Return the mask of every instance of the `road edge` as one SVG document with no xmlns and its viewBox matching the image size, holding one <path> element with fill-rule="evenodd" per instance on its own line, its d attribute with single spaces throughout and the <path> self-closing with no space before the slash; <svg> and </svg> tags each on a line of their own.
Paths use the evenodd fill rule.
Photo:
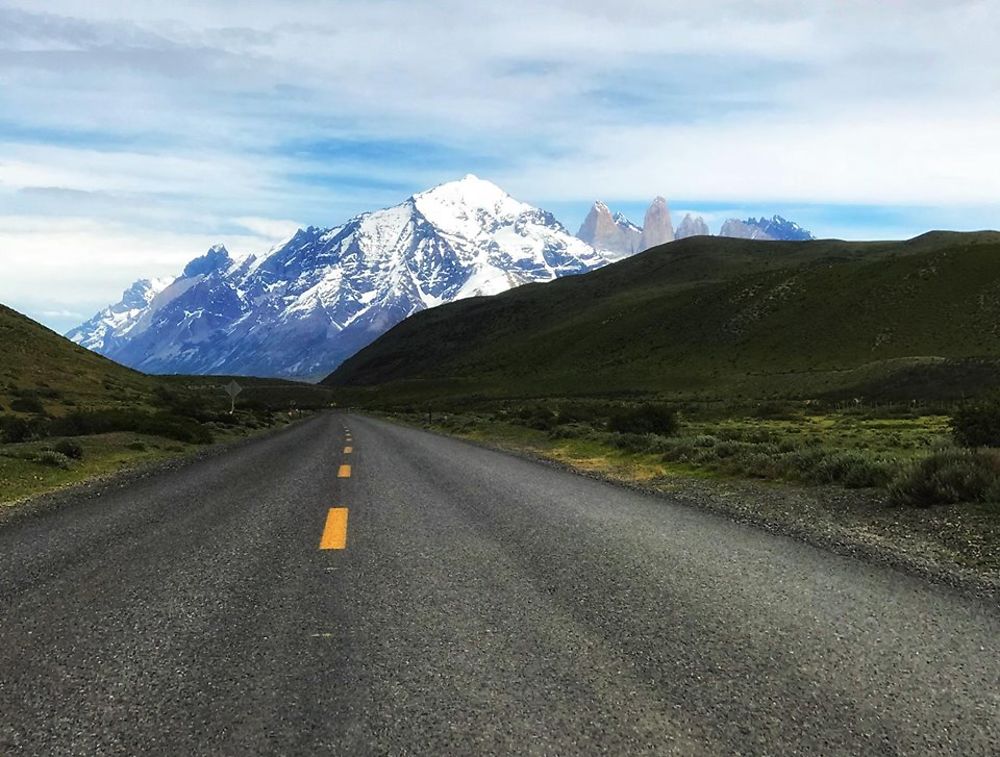
<svg viewBox="0 0 1000 757">
<path fill-rule="evenodd" d="M 207 446 L 202 449 L 175 457 L 140 464 L 112 473 L 100 475 L 50 491 L 37 494 L 0 506 L 0 529 L 10 527 L 27 520 L 43 516 L 49 513 L 99 498 L 108 492 L 167 472 L 181 469 L 255 443 L 272 438 L 323 416 L 330 411 L 325 411 L 242 438 Z"/>
<path fill-rule="evenodd" d="M 945 586 L 959 593 L 1000 606 L 1000 577 L 987 576 L 960 566 L 924 559 L 899 549 L 895 550 L 882 545 L 853 538 L 844 533 L 832 533 L 818 529 L 809 529 L 797 524 L 733 509 L 726 506 L 721 499 L 713 500 L 706 497 L 704 491 L 668 492 L 636 482 L 625 481 L 597 471 L 589 471 L 527 450 L 465 437 L 380 415 L 355 411 L 358 415 L 425 432 L 549 467 L 668 501 L 674 504 L 707 512 L 733 522 L 797 541 L 831 553 L 892 569 L 907 575 Z"/>
</svg>

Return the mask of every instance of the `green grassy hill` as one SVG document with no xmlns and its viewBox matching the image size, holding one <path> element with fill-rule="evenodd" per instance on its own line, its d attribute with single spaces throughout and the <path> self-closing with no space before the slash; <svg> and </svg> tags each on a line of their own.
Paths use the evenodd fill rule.
<svg viewBox="0 0 1000 757">
<path fill-rule="evenodd" d="M 74 344 L 68 340 L 15 311 L 0 304 L 0 412 L 8 410 L 26 395 L 37 397 L 48 411 L 60 413 L 69 401 L 74 406 L 107 406 L 139 400 L 152 392 L 153 380 Z"/>
<path fill-rule="evenodd" d="M 287 380 L 216 376 L 148 376 L 125 367 L 81 347 L 8 307 L 0 305 L 0 414 L 30 412 L 17 410 L 27 401 L 41 406 L 46 414 L 58 417 L 77 410 L 158 406 L 164 391 L 213 398 L 211 403 L 227 409 L 229 402 L 222 387 L 234 379 L 244 388 L 239 400 L 243 403 L 266 404 L 275 409 L 327 405 L 331 399 L 330 391 L 322 387 Z"/>
<path fill-rule="evenodd" d="M 222 388 L 232 380 L 228 377 L 175 376 L 157 377 L 140 374 L 84 349 L 7 307 L 0 306 L 0 517 L 5 513 L 4 503 L 139 464 L 154 462 L 187 454 L 212 441 L 230 441 L 289 421 L 303 411 L 329 407 L 334 393 L 328 388 L 288 381 L 245 378 L 236 379 L 243 388 L 234 414 L 230 414 L 230 399 Z"/>
<path fill-rule="evenodd" d="M 1000 379 L 1000 233 L 932 232 L 905 242 L 851 243 L 829 240 L 795 243 L 696 237 L 659 247 L 598 271 L 545 284 L 525 286 L 494 297 L 465 300 L 415 314 L 347 362 L 324 382 L 331 386 L 361 390 L 357 396 L 409 401 L 435 398 L 652 395 L 668 398 L 722 399 L 832 396 L 961 396 L 996 387 Z"/>
</svg>

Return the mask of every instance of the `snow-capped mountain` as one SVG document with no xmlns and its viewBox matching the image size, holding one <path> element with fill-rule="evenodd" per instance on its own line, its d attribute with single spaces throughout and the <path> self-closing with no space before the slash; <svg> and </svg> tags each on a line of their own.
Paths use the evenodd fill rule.
<svg viewBox="0 0 1000 757">
<path fill-rule="evenodd" d="M 731 219 L 725 221 L 720 231 L 720 236 L 752 239 L 790 241 L 808 241 L 815 238 L 812 233 L 797 224 L 775 214 L 772 218 L 749 218 L 745 220 Z"/>
<path fill-rule="evenodd" d="M 321 376 L 415 311 L 466 297 L 495 294 L 527 282 L 539 282 L 588 271 L 608 263 L 611 258 L 570 234 L 551 214 L 516 200 L 491 183 L 470 175 L 411 197 L 398 206 L 358 216 L 340 227 L 300 229 L 290 240 L 262 255 L 236 260 L 220 245 L 188 264 L 181 276 L 171 282 L 136 282 L 123 299 L 67 335 L 76 342 L 127 365 L 149 373 L 200 373 L 300 377 Z"/>
<path fill-rule="evenodd" d="M 124 293 L 121 301 L 102 310 L 89 320 L 66 335 L 70 339 L 91 350 L 98 351 L 115 343 L 117 334 L 127 333 L 141 316 L 149 307 L 155 297 L 172 283 L 172 279 L 140 279 L 131 285 Z"/>
</svg>

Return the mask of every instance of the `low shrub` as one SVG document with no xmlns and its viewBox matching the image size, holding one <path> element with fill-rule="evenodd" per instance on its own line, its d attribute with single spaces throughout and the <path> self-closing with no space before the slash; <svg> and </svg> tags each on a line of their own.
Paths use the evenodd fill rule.
<svg viewBox="0 0 1000 757">
<path fill-rule="evenodd" d="M 552 439 L 558 439 L 581 438 L 592 432 L 591 428 L 574 424 L 572 425 L 560 425 L 548 432 L 548 437 Z"/>
<path fill-rule="evenodd" d="M 39 453 L 35 459 L 39 464 L 62 469 L 69 469 L 71 466 L 71 461 L 69 457 L 56 451 L 50 450 Z"/>
<path fill-rule="evenodd" d="M 746 442 L 730 439 L 726 439 L 718 442 L 713 448 L 716 456 L 721 459 L 731 458 L 752 447 L 752 445 Z"/>
<path fill-rule="evenodd" d="M 190 418 L 163 412 L 151 413 L 139 411 L 115 410 L 98 410 L 89 412 L 77 411 L 62 418 L 53 420 L 50 429 L 53 435 L 73 437 L 115 432 L 131 432 L 162 437 L 186 443 L 207 444 L 212 442 L 213 438 L 209 429 Z"/>
<path fill-rule="evenodd" d="M 521 408 L 516 412 L 515 417 L 520 424 L 537 430 L 548 431 L 552 430 L 556 426 L 557 420 L 556 413 L 550 408 L 540 405 L 536 405 Z"/>
<path fill-rule="evenodd" d="M 611 438 L 612 445 L 621 450 L 632 453 L 643 453 L 652 451 L 656 437 L 650 434 L 630 433 L 616 433 Z"/>
<path fill-rule="evenodd" d="M 849 488 L 862 488 L 883 486 L 890 482 L 895 465 L 893 461 L 876 458 L 861 452 L 852 450 L 845 450 L 829 453 L 819 460 L 813 469 L 810 478 L 817 483 L 840 484 Z"/>
<path fill-rule="evenodd" d="M 827 457 L 827 452 L 821 448 L 816 446 L 806 446 L 787 453 L 787 462 L 789 469 L 795 472 L 797 476 L 805 480 L 812 480 L 813 472 Z"/>
<path fill-rule="evenodd" d="M 676 413 L 668 407 L 652 404 L 647 404 L 624 410 L 617 413 L 610 418 L 608 425 L 610 431 L 625 434 L 656 434 L 667 436 L 674 434 L 678 428 L 678 421 Z"/>
<path fill-rule="evenodd" d="M 1000 499 L 1000 459 L 996 454 L 983 450 L 950 449 L 937 452 L 913 464 L 890 485 L 890 501 L 898 505 L 925 507 L 940 504 L 993 501 Z"/>
<path fill-rule="evenodd" d="M 59 453 L 72 460 L 81 460 L 84 456 L 84 451 L 82 446 L 76 441 L 66 439 L 56 443 L 53 448 L 55 452 Z"/>
<path fill-rule="evenodd" d="M 140 441 L 136 441 L 125 445 L 126 449 L 142 452 L 146 451 L 148 447 L 145 443 Z"/>
<path fill-rule="evenodd" d="M 45 410 L 41 401 L 37 396 L 27 395 L 12 400 L 10 404 L 11 410 L 17 412 L 37 414 L 44 414 Z"/>
<path fill-rule="evenodd" d="M 1000 403 L 978 403 L 962 406 L 951 416 L 951 429 L 956 442 L 965 447 L 1000 447 Z"/>
<path fill-rule="evenodd" d="M 769 443 L 776 443 L 780 441 L 780 437 L 777 433 L 767 429 L 761 428 L 723 428 L 716 431 L 715 435 L 719 440 L 752 443 L 756 444 Z"/>
<path fill-rule="evenodd" d="M 46 432 L 44 419 L 27 419 L 15 416 L 2 416 L 0 420 L 0 442 L 8 444 L 14 444 L 27 442 L 44 437 Z"/>
</svg>

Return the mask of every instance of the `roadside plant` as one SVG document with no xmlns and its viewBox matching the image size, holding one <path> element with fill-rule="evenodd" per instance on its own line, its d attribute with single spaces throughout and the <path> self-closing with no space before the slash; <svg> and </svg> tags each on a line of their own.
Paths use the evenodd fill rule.
<svg viewBox="0 0 1000 757">
<path fill-rule="evenodd" d="M 77 442 L 69 439 L 65 439 L 56 443 L 53 448 L 55 452 L 59 453 L 70 459 L 77 460 L 83 459 L 84 455 L 83 447 Z"/>
<path fill-rule="evenodd" d="M 36 461 L 40 464 L 65 470 L 71 468 L 71 461 L 69 457 L 53 450 L 47 450 L 38 454 Z"/>
<path fill-rule="evenodd" d="M 996 402 L 963 405 L 951 417 L 951 429 L 956 442 L 965 447 L 1000 447 L 1000 403 Z"/>
<path fill-rule="evenodd" d="M 948 449 L 934 453 L 910 466 L 890 486 L 890 501 L 898 505 L 924 507 L 940 504 L 952 504 L 964 502 L 979 502 L 1000 501 L 1000 457 L 994 452 L 986 450 Z"/>
</svg>

